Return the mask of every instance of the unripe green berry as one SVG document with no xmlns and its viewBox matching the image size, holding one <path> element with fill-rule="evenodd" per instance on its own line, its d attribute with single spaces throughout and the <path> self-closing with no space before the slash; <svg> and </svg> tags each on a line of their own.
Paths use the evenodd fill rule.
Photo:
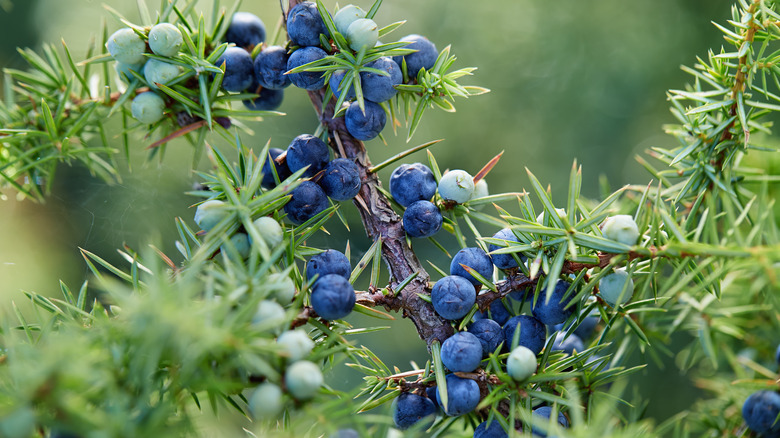
<svg viewBox="0 0 780 438">
<path fill-rule="evenodd" d="M 275 301 L 267 300 L 263 300 L 258 305 L 257 310 L 252 319 L 252 324 L 264 328 L 277 328 L 286 322 L 286 313 L 282 306 Z"/>
<path fill-rule="evenodd" d="M 29 407 L 25 406 L 17 409 L 1 421 L 0 422 L 0 436 L 10 438 L 27 438 L 33 435 L 35 428 L 35 412 Z"/>
<path fill-rule="evenodd" d="M 146 48 L 146 44 L 143 39 L 130 28 L 124 28 L 116 31 L 109 37 L 106 43 L 106 47 L 111 55 L 115 60 L 129 65 L 136 64 L 142 64 L 146 59 L 143 55 Z"/>
<path fill-rule="evenodd" d="M 474 191 L 470 199 L 474 199 L 489 196 L 488 186 L 485 179 L 480 179 L 475 185 Z"/>
<path fill-rule="evenodd" d="M 303 329 L 285 331 L 278 337 L 277 342 L 289 360 L 292 362 L 300 360 L 308 356 L 314 348 L 314 343 Z"/>
<path fill-rule="evenodd" d="M 563 208 L 556 208 L 555 210 L 559 218 L 563 218 L 567 216 L 566 210 Z M 541 224 L 543 221 L 545 212 L 543 211 L 536 217 L 536 222 Z M 548 219 L 548 224 L 552 223 L 552 221 Z"/>
<path fill-rule="evenodd" d="M 249 399 L 249 409 L 251 414 L 254 419 L 269 419 L 277 417 L 282 411 L 284 407 L 283 397 L 283 393 L 281 389 L 278 385 L 268 382 L 266 382 L 259 385 L 252 394 Z"/>
<path fill-rule="evenodd" d="M 297 361 L 288 367 L 285 376 L 285 384 L 288 391 L 291 395 L 297 399 L 302 400 L 310 399 L 316 394 L 323 383 L 323 377 L 320 368 L 310 361 Z"/>
<path fill-rule="evenodd" d="M 451 170 L 443 175 L 438 184 L 438 191 L 442 199 L 459 203 L 467 202 L 471 197 L 475 189 L 475 185 L 472 176 L 464 170 Z"/>
<path fill-rule="evenodd" d="M 475 188 L 469 200 L 470 201 L 479 198 L 485 197 L 489 195 L 488 185 L 485 179 L 481 179 L 475 184 Z M 478 210 L 484 209 L 485 204 L 478 204 L 470 207 Z"/>
<path fill-rule="evenodd" d="M 194 220 L 202 230 L 207 231 L 211 230 L 215 226 L 229 214 L 228 210 L 225 207 L 225 202 L 218 200 L 210 200 L 198 205 L 194 218 Z"/>
<path fill-rule="evenodd" d="M 164 116 L 165 102 L 160 96 L 153 92 L 145 92 L 137 95 L 133 100 L 131 104 L 131 112 L 133 117 L 140 122 L 146 124 L 151 124 L 157 122 Z"/>
<path fill-rule="evenodd" d="M 376 44 L 378 40 L 378 26 L 372 19 L 361 18 L 352 22 L 347 29 L 346 34 L 347 39 L 351 48 L 356 51 L 360 51 L 364 47 L 367 49 L 373 48 Z"/>
<path fill-rule="evenodd" d="M 346 35 L 349 27 L 355 20 L 365 18 L 366 12 L 358 6 L 350 4 L 338 10 L 333 17 L 333 21 L 339 33 Z"/>
<path fill-rule="evenodd" d="M 599 281 L 599 293 L 603 300 L 613 307 L 620 305 L 630 300 L 633 295 L 634 289 L 633 281 L 628 273 L 623 269 L 617 269 L 614 272 L 603 277 Z"/>
<path fill-rule="evenodd" d="M 638 225 L 630 215 L 616 215 L 606 219 L 602 227 L 602 232 L 606 238 L 617 241 L 624 244 L 632 246 L 636 244 L 639 237 Z"/>
<path fill-rule="evenodd" d="M 268 247 L 272 248 L 278 245 L 283 239 L 284 235 L 284 231 L 279 223 L 271 217 L 265 216 L 259 218 L 252 223 Z"/>
<path fill-rule="evenodd" d="M 179 29 L 175 26 L 169 23 L 160 23 L 152 27 L 148 35 L 148 41 L 150 47 L 154 53 L 161 56 L 172 57 L 178 53 L 180 48 L 183 43 L 183 38 Z"/>
<path fill-rule="evenodd" d="M 517 346 L 512 351 L 507 359 L 507 373 L 516 381 L 523 381 L 529 378 L 535 373 L 537 368 L 536 355 L 529 349 L 523 346 Z"/>
<path fill-rule="evenodd" d="M 249 241 L 248 235 L 244 233 L 237 233 L 230 237 L 230 242 L 233 248 L 238 254 L 241 259 L 244 259 L 248 258 L 251 252 L 251 245 Z M 231 250 L 226 244 L 220 245 L 220 251 L 228 255 L 233 254 Z"/>
<path fill-rule="evenodd" d="M 295 284 L 289 276 L 281 273 L 272 273 L 267 278 L 267 285 L 273 292 L 273 296 L 276 300 L 278 302 L 284 306 L 288 304 L 293 300 L 296 291 Z"/>
<path fill-rule="evenodd" d="M 151 59 L 144 65 L 144 76 L 150 88 L 155 89 L 160 88 L 155 84 L 162 84 L 167 85 L 180 74 L 180 68 L 176 65 L 165 62 L 155 59 Z"/>
<path fill-rule="evenodd" d="M 142 75 L 143 73 L 143 64 L 136 64 L 130 65 L 120 62 L 115 63 L 115 70 L 120 80 L 124 83 L 128 84 L 137 78 L 130 72 L 133 71 Z"/>
</svg>

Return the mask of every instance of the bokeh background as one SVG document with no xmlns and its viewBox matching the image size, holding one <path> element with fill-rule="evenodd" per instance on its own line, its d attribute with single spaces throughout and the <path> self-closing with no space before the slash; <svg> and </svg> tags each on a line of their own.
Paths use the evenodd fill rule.
<svg viewBox="0 0 780 438">
<path fill-rule="evenodd" d="M 604 176 L 613 188 L 629 183 L 645 184 L 652 178 L 633 158 L 651 146 L 671 146 L 674 140 L 663 133 L 662 124 L 671 122 L 665 90 L 683 87 L 688 79 L 678 66 L 691 65 L 710 48 L 720 49 L 723 39 L 710 21 L 725 22 L 730 16 L 730 0 L 518 0 L 497 2 L 437 0 L 387 0 L 376 20 L 382 26 L 401 19 L 408 22 L 391 36 L 396 39 L 413 32 L 428 36 L 440 49 L 450 43 L 459 67 L 478 66 L 476 74 L 462 82 L 491 88 L 490 94 L 456 102 L 457 114 L 428 110 L 419 130 L 408 145 L 403 128 L 396 137 L 386 129 L 387 146 L 376 139 L 367 144 L 372 160 L 376 163 L 411 146 L 442 137 L 445 141 L 431 148 L 442 168 L 461 168 L 473 173 L 502 149 L 503 159 L 487 178 L 491 193 L 522 190 L 528 186 L 524 167 L 529 167 L 542 182 L 551 185 L 556 202 L 563 203 L 569 171 L 575 158 L 583 167 L 585 195 L 599 197 L 599 179 Z M 163 160 L 146 161 L 144 148 L 152 141 L 137 136 L 130 164 L 123 162 L 122 181 L 109 186 L 77 167 L 60 166 L 54 194 L 43 204 L 16 200 L 14 193 L 5 193 L 0 210 L 0 305 L 24 301 L 22 290 L 58 295 L 59 279 L 76 288 L 88 275 L 77 248 L 82 247 L 118 263 L 116 249 L 126 245 L 138 249 L 153 243 L 176 259 L 174 217 L 180 216 L 191 224 L 196 199 L 184 194 L 198 178 L 192 173 L 193 150 L 185 144 L 173 144 Z M 115 0 L 0 0 L 0 67 L 24 67 L 16 46 L 40 48 L 42 43 L 66 41 L 76 57 L 82 57 L 106 20 L 110 32 L 120 27 L 101 6 L 107 4 L 139 23 L 135 2 Z M 665 400 L 648 406 L 647 415 L 661 420 L 689 406 L 697 393 L 668 359 L 664 365 L 651 362 L 647 370 L 634 378 L 637 390 L 650 400 Z M 280 110 L 288 116 L 250 124 L 256 135 L 243 139 L 259 149 L 270 139 L 273 146 L 284 148 L 295 135 L 314 132 L 317 120 L 304 92 L 290 87 Z M 409 320 L 391 322 L 392 330 L 363 336 L 355 341 L 375 349 L 386 362 L 407 370 L 412 359 L 423 365 L 428 357 Z M 353 231 L 349 234 L 337 220 L 328 225 L 330 236 L 320 238 L 314 244 L 342 249 L 348 239 L 355 263 L 370 244 L 361 231 L 355 207 L 343 204 Z M 242 9 L 259 15 L 271 30 L 278 23 L 279 3 L 271 0 L 245 1 Z M 446 267 L 449 260 L 425 242 L 418 246 L 420 257 Z M 331 376 L 331 384 L 345 389 L 355 382 L 355 375 L 345 372 Z M 389 325 L 384 321 L 368 320 L 352 315 L 355 325 Z M 407 161 L 426 160 L 423 152 L 409 157 Z M 385 182 L 393 166 L 380 173 Z M 367 10 L 370 1 L 354 0 Z M 203 159 L 197 165 L 201 170 L 209 164 Z M 201 1 L 206 11 L 213 2 Z M 634 356 L 635 364 L 648 359 Z"/>
</svg>

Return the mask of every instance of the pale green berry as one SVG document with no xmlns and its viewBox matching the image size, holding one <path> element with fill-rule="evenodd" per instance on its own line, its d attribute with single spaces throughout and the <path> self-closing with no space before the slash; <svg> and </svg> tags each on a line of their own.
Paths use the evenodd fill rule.
<svg viewBox="0 0 780 438">
<path fill-rule="evenodd" d="M 620 305 L 630 300 L 633 295 L 634 289 L 634 284 L 629 274 L 623 269 L 619 269 L 603 277 L 599 281 L 599 293 L 603 300 L 613 307 Z"/>
<path fill-rule="evenodd" d="M 165 102 L 160 96 L 153 92 L 145 92 L 137 95 L 131 103 L 131 112 L 133 117 L 140 122 L 146 124 L 151 124 L 157 122 L 164 116 Z"/>
<path fill-rule="evenodd" d="M 606 219 L 602 227 L 602 231 L 605 237 L 609 239 L 614 240 L 627 245 L 635 245 L 639 237 L 638 226 L 631 215 L 616 215 Z"/>
<path fill-rule="evenodd" d="M 365 18 L 366 12 L 358 6 L 350 4 L 340 9 L 334 14 L 333 19 L 336 28 L 341 35 L 346 35 L 349 27 L 355 20 Z"/>
<path fill-rule="evenodd" d="M 289 304 L 294 298 L 296 291 L 295 285 L 292 279 L 287 275 L 279 273 L 272 273 L 267 278 L 267 285 L 273 292 L 273 296 L 282 306 Z"/>
<path fill-rule="evenodd" d="M 245 259 L 249 257 L 251 250 L 251 245 L 249 241 L 248 235 L 244 233 L 237 233 L 230 237 L 230 242 L 232 246 L 232 250 L 227 244 L 220 245 L 220 251 L 228 255 L 233 254 L 233 249 L 238 254 L 241 259 Z"/>
<path fill-rule="evenodd" d="M 30 407 L 24 406 L 11 413 L 0 422 L 0 436 L 10 438 L 27 438 L 33 435 L 35 428 L 35 413 Z"/>
<path fill-rule="evenodd" d="M 475 185 L 472 176 L 464 170 L 451 170 L 443 175 L 438 184 L 438 191 L 442 199 L 459 203 L 465 203 L 470 199 L 475 189 Z"/>
<path fill-rule="evenodd" d="M 523 381 L 529 378 L 535 373 L 537 368 L 536 356 L 529 348 L 522 346 L 517 346 L 512 351 L 507 359 L 507 373 L 516 381 Z"/>
<path fill-rule="evenodd" d="M 363 48 L 369 49 L 374 47 L 378 40 L 378 26 L 372 19 L 361 18 L 352 22 L 349 26 L 346 32 L 346 37 L 349 42 L 350 48 L 356 51 L 360 51 Z"/>
<path fill-rule="evenodd" d="M 160 88 L 155 84 L 162 84 L 167 85 L 180 74 L 180 70 L 179 66 L 155 59 L 151 59 L 144 65 L 144 76 L 150 88 L 155 89 Z"/>
<path fill-rule="evenodd" d="M 323 384 L 323 378 L 322 373 L 319 367 L 310 361 L 301 360 L 294 363 L 287 368 L 285 375 L 285 385 L 290 394 L 297 399 L 304 400 L 312 398 Z"/>
<path fill-rule="evenodd" d="M 278 385 L 268 382 L 266 382 L 259 385 L 252 394 L 249 399 L 249 409 L 251 414 L 254 419 L 269 419 L 277 417 L 282 411 L 284 407 L 283 397 L 283 393 L 281 389 Z"/>
<path fill-rule="evenodd" d="M 263 300 L 258 305 L 257 310 L 252 319 L 252 324 L 265 328 L 277 328 L 286 322 L 286 312 L 280 304 L 274 301 L 268 300 Z"/>
<path fill-rule="evenodd" d="M 314 348 L 314 343 L 303 329 L 285 331 L 278 337 L 277 342 L 285 354 L 288 359 L 292 362 L 300 360 L 308 356 Z"/>
<path fill-rule="evenodd" d="M 223 219 L 228 216 L 229 212 L 225 207 L 225 202 L 218 200 L 210 200 L 198 205 L 194 218 L 195 221 L 202 230 L 207 231 L 211 230 L 215 226 Z"/>
<path fill-rule="evenodd" d="M 485 179 L 480 179 L 475 185 L 474 191 L 470 199 L 474 199 L 489 196 L 488 185 Z"/>
<path fill-rule="evenodd" d="M 265 216 L 259 218 L 252 223 L 269 248 L 273 248 L 282 242 L 284 235 L 284 231 L 279 223 L 271 217 Z"/>
<path fill-rule="evenodd" d="M 143 64 L 136 64 L 130 65 L 119 62 L 115 63 L 115 70 L 120 80 L 125 83 L 128 84 L 134 80 L 136 80 L 136 76 L 131 73 L 132 70 L 138 74 L 143 75 Z"/>
<path fill-rule="evenodd" d="M 556 208 L 555 210 L 559 218 L 564 219 L 567 215 L 566 210 L 563 208 Z M 537 216 L 536 221 L 536 222 L 541 224 L 543 221 L 545 212 L 543 211 Z M 552 221 L 548 219 L 548 224 L 552 223 Z"/>
<path fill-rule="evenodd" d="M 470 199 L 470 201 L 475 199 L 489 196 L 488 185 L 485 179 L 480 179 L 475 185 L 474 191 Z M 475 205 L 470 206 L 478 211 L 484 208 L 485 204 L 479 204 Z"/>
<path fill-rule="evenodd" d="M 129 65 L 136 64 L 142 64 L 145 60 L 144 53 L 146 48 L 146 44 L 143 39 L 130 28 L 124 28 L 116 31 L 109 37 L 106 43 L 106 47 L 111 55 L 115 60 Z"/>
<path fill-rule="evenodd" d="M 150 47 L 154 53 L 161 56 L 172 57 L 178 53 L 180 48 L 183 43 L 183 38 L 179 29 L 175 26 L 169 23 L 160 23 L 152 27 L 148 35 L 148 41 Z"/>
</svg>

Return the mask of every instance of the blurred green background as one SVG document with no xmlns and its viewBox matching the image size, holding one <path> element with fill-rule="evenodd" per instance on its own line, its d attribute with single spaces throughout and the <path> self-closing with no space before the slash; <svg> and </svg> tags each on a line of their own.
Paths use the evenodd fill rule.
<svg viewBox="0 0 780 438">
<path fill-rule="evenodd" d="M 633 158 L 651 146 L 671 146 L 674 140 L 663 133 L 662 124 L 671 122 L 665 90 L 683 87 L 688 79 L 678 67 L 682 64 L 690 65 L 710 47 L 719 49 L 723 39 L 710 21 L 724 22 L 730 15 L 730 0 L 582 0 L 487 2 L 434 0 L 386 0 L 376 20 L 381 26 L 404 19 L 408 22 L 391 37 L 415 33 L 427 35 L 440 49 L 450 43 L 459 67 L 476 66 L 480 69 L 462 83 L 486 86 L 492 93 L 457 102 L 457 114 L 429 110 L 411 143 L 406 145 L 403 128 L 397 137 L 386 129 L 387 146 L 376 140 L 367 143 L 374 164 L 413 145 L 443 137 L 445 141 L 431 148 L 442 168 L 462 168 L 473 173 L 502 149 L 504 157 L 487 179 L 491 192 L 521 191 L 528 186 L 524 167 L 530 168 L 542 182 L 551 184 L 555 201 L 563 203 L 571 163 L 576 159 L 583 167 L 585 195 L 597 197 L 599 176 L 607 176 L 613 188 L 628 183 L 646 184 L 651 178 Z M 152 141 L 137 137 L 131 163 L 123 163 L 122 181 L 112 186 L 90 177 L 83 169 L 61 166 L 54 194 L 43 205 L 17 201 L 10 192 L 0 204 L 0 299 L 3 305 L 24 301 L 21 289 L 57 295 L 59 279 L 75 287 L 88 275 L 77 248 L 82 247 L 119 263 L 115 250 L 125 244 L 138 249 L 152 242 L 176 257 L 174 217 L 179 216 L 192 224 L 194 198 L 183 195 L 197 179 L 190 170 L 194 152 L 186 144 L 173 144 L 163 161 L 146 162 L 144 148 Z M 112 0 L 13 0 L 1 2 L 0 19 L 0 66 L 19 68 L 24 65 L 16 46 L 39 48 L 44 41 L 58 44 L 63 37 L 78 59 L 106 21 L 110 32 L 120 27 L 101 7 L 106 3 L 138 23 L 135 2 Z M 260 149 L 270 137 L 273 146 L 283 148 L 298 134 L 314 132 L 317 120 L 304 92 L 290 87 L 280 110 L 289 115 L 249 125 L 256 134 L 243 140 Z M 409 321 L 397 320 L 392 331 L 362 336 L 357 342 L 375 348 L 388 363 L 407 370 L 410 359 L 424 365 L 428 355 Z M 651 403 L 647 414 L 662 419 L 687 407 L 695 393 L 681 394 L 688 383 L 671 365 L 662 371 L 652 364 L 638 383 L 646 398 L 659 400 L 651 394 L 675 393 L 677 402 Z M 327 226 L 331 234 L 314 243 L 342 249 L 349 238 L 355 263 L 368 246 L 353 205 L 342 205 L 353 230 L 348 234 L 337 220 Z M 245 1 L 242 9 L 258 14 L 272 30 L 280 16 L 278 1 Z M 446 267 L 450 261 L 424 241 L 417 246 L 420 257 Z M 333 385 L 347 388 L 355 376 L 347 373 L 332 376 Z M 354 324 L 380 324 L 352 316 Z M 423 152 L 415 154 L 406 161 L 426 160 Z M 380 173 L 385 181 L 394 166 Z M 202 1 L 204 10 L 210 10 L 211 1 Z M 367 9 L 370 1 L 354 2 Z M 205 159 L 197 163 L 201 169 L 208 165 Z"/>
</svg>

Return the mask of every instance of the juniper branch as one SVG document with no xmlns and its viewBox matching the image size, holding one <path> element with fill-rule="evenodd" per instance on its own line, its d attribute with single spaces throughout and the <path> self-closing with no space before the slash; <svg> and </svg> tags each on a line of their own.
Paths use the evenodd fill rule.
<svg viewBox="0 0 780 438">
<path fill-rule="evenodd" d="M 430 303 L 422 299 L 419 295 L 429 295 L 431 290 L 429 286 L 429 275 L 407 243 L 405 232 L 402 227 L 401 219 L 392 208 L 390 202 L 378 189 L 381 184 L 376 174 L 369 170 L 372 166 L 364 144 L 350 135 L 346 128 L 343 117 L 333 117 L 336 111 L 334 98 L 325 103 L 325 91 L 320 90 L 307 92 L 321 123 L 328 131 L 330 147 L 338 154 L 355 161 L 360 171 L 362 187 L 354 202 L 357 207 L 367 234 L 372 240 L 382 238 L 382 257 L 389 269 L 391 277 L 390 284 L 392 289 L 404 279 L 415 273 L 419 274 L 399 293 L 400 307 L 404 316 L 412 320 L 420 337 L 425 341 L 429 349 L 435 340 L 442 341 L 452 335 L 453 331 L 451 325 L 437 314 Z M 288 7 L 292 9 L 299 1 L 291 0 Z"/>
</svg>

